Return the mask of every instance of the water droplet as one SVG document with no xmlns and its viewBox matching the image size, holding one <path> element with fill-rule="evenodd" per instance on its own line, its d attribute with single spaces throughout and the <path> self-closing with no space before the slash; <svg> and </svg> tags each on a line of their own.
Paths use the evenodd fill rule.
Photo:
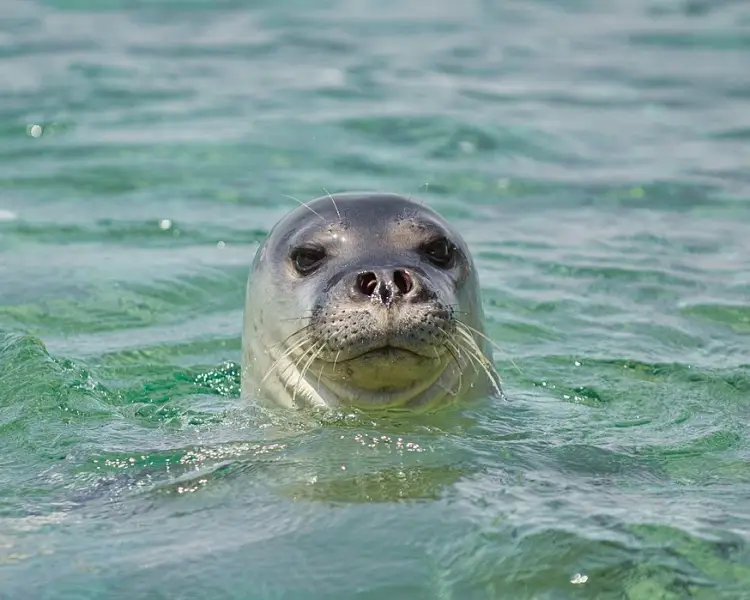
<svg viewBox="0 0 750 600">
<path fill-rule="evenodd" d="M 172 221 L 169 219 L 161 219 L 158 223 L 159 228 L 166 231 L 166 230 L 170 229 L 172 225 Z"/>
<path fill-rule="evenodd" d="M 572 585 L 573 584 L 582 584 L 587 582 L 588 581 L 588 577 L 589 576 L 578 573 L 576 574 L 575 574 L 571 580 Z"/>
<path fill-rule="evenodd" d="M 41 126 L 37 124 L 33 124 L 35 125 L 30 125 L 27 129 L 27 134 L 32 137 L 37 138 L 41 137 L 43 130 Z"/>
<path fill-rule="evenodd" d="M 217 247 L 220 249 L 222 249 L 226 247 L 226 243 L 224 241 L 220 241 L 217 243 Z"/>
</svg>

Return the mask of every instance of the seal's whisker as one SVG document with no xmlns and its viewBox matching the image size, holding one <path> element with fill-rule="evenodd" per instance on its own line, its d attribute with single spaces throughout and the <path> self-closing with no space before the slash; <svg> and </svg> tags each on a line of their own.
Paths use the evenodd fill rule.
<svg viewBox="0 0 750 600">
<path fill-rule="evenodd" d="M 485 334 L 482 332 L 462 321 L 456 321 L 457 326 L 462 327 L 470 333 L 474 333 L 478 335 L 488 342 L 494 347 L 501 352 L 506 353 L 501 347 Z"/>
<path fill-rule="evenodd" d="M 465 350 L 469 351 L 469 356 L 473 355 L 477 360 L 479 364 L 486 374 L 491 382 L 495 390 L 498 394 L 502 394 L 499 384 L 499 376 L 494 369 L 494 367 L 482 353 L 473 337 L 470 334 L 468 330 L 458 327 L 456 331 L 463 338 L 466 343 Z"/>
<path fill-rule="evenodd" d="M 265 381 L 283 361 L 292 355 L 293 353 L 312 341 L 310 337 L 307 337 L 288 348 L 275 360 L 261 380 L 261 386 Z M 310 350 L 303 350 L 303 356 L 309 351 Z M 286 371 L 286 368 L 282 373 Z"/>
<path fill-rule="evenodd" d="M 485 340 L 505 356 L 507 356 L 514 368 L 517 370 L 519 374 L 523 375 L 522 371 L 517 365 L 511 356 L 502 348 L 484 333 L 469 325 L 459 320 L 460 321 L 455 321 L 459 327 L 464 327 L 470 332 L 479 336 Z"/>
<path fill-rule="evenodd" d="M 306 203 L 292 196 L 291 196 L 284 194 L 280 194 L 283 196 L 290 199 L 295 201 L 306 208 L 325 222 L 326 222 L 325 218 L 318 213 L 318 212 L 313 209 Z"/>
<path fill-rule="evenodd" d="M 312 363 L 322 354 L 325 349 L 325 341 L 311 359 Z M 319 392 L 320 387 L 320 383 L 321 377 L 320 376 L 322 373 L 322 367 L 319 374 L 317 385 L 317 391 Z M 303 371 L 303 375 L 310 369 L 311 364 Z M 322 366 L 324 369 L 325 364 Z"/>
<path fill-rule="evenodd" d="M 311 326 L 311 324 L 308 324 L 297 330 L 296 330 L 281 341 L 269 347 L 269 350 L 275 349 L 276 347 L 285 345 L 289 341 L 296 336 L 302 333 L 307 331 Z"/>
<path fill-rule="evenodd" d="M 454 334 L 447 342 L 452 344 L 459 358 L 461 357 L 462 349 L 467 360 L 464 361 L 467 366 L 470 365 L 473 369 L 475 374 L 479 376 L 480 369 L 486 373 L 491 380 L 493 379 L 490 373 L 492 370 L 491 366 L 488 373 L 488 367 L 482 361 L 484 357 L 481 351 L 471 337 L 467 339 L 465 335 L 458 336 Z M 461 367 L 459 361 L 459 369 Z"/>
<path fill-rule="evenodd" d="M 322 344 L 322 342 L 316 342 L 299 357 L 294 366 L 297 372 L 297 381 L 295 382 L 295 386 L 293 398 L 293 403 L 296 398 L 299 386 L 304 379 L 304 375 L 308 366 L 313 359 L 318 349 L 318 346 Z M 301 370 L 299 366 L 306 358 L 307 361 Z"/>
<path fill-rule="evenodd" d="M 283 360 L 310 342 L 314 341 L 312 336 L 306 335 L 301 339 L 296 341 L 291 345 L 287 347 L 281 355 L 277 359 L 273 366 L 275 366 L 279 361 Z M 308 350 L 303 351 L 307 352 Z"/>
<path fill-rule="evenodd" d="M 446 342 L 445 348 L 451 355 L 453 359 L 456 363 L 458 372 L 458 382 L 456 390 L 453 392 L 449 391 L 447 392 L 454 396 L 458 394 L 462 388 L 462 368 L 460 363 L 458 357 Z"/>
<path fill-rule="evenodd" d="M 319 393 L 321 380 L 322 379 L 322 375 L 326 365 L 325 364 L 321 364 L 318 375 L 316 388 Z"/>
<path fill-rule="evenodd" d="M 333 197 L 328 190 L 324 187 L 323 188 L 323 189 L 328 196 L 328 197 L 331 201 L 332 202 L 337 214 L 339 221 L 341 221 L 341 215 Z"/>
<path fill-rule="evenodd" d="M 471 351 L 466 353 L 478 364 L 487 376 L 494 390 L 501 396 L 502 394 L 499 383 L 499 377 L 492 367 L 488 365 L 486 360 L 482 360 L 481 352 L 473 350 L 473 347 Z"/>
<path fill-rule="evenodd" d="M 320 384 L 322 375 L 326 365 L 324 362 L 321 366 L 318 377 L 317 386 L 318 391 L 320 388 Z M 324 344 L 320 351 L 319 351 L 318 355 L 323 351 L 328 340 L 324 340 Z M 338 358 L 338 354 L 341 353 L 339 349 L 339 353 L 337 353 L 336 358 Z M 334 369 L 335 367 L 335 360 L 334 362 Z"/>
<path fill-rule="evenodd" d="M 332 373 L 332 374 L 336 372 L 335 371 L 338 359 L 341 353 L 341 349 L 339 349 L 336 354 L 333 362 Z"/>
<path fill-rule="evenodd" d="M 464 330 L 457 326 L 455 341 L 460 342 L 460 346 L 464 349 L 470 359 L 484 369 L 487 367 L 493 369 L 494 368 L 488 359 L 484 355 L 479 347 L 473 337 Z"/>
<path fill-rule="evenodd" d="M 310 352 L 310 357 L 304 366 L 301 372 L 299 372 L 297 381 L 292 399 L 293 403 L 296 401 L 296 396 L 298 391 L 299 385 L 304 379 L 305 374 L 317 356 L 322 352 L 325 347 L 326 341 L 320 342 L 319 348 L 316 344 Z"/>
<path fill-rule="evenodd" d="M 479 370 L 476 364 L 476 359 L 469 348 L 464 347 L 462 340 L 457 339 L 454 334 L 449 340 L 445 340 L 447 344 L 452 344 L 453 348 L 456 352 L 458 358 L 462 357 L 461 356 L 461 348 L 463 348 L 468 359 L 468 364 L 472 365 L 476 374 L 478 374 Z M 460 361 L 459 364 L 460 367 Z"/>
<path fill-rule="evenodd" d="M 290 347 L 285 350 L 271 366 L 268 371 L 261 380 L 261 384 L 265 381 L 278 366 L 281 362 L 306 344 L 311 341 L 311 338 L 308 336 L 294 344 Z M 301 355 L 303 356 L 309 351 L 307 350 Z"/>
<path fill-rule="evenodd" d="M 294 382 L 294 395 L 297 396 L 297 389 L 299 385 L 302 380 L 302 372 L 304 368 L 300 369 L 300 365 L 306 360 L 313 356 L 313 355 L 318 348 L 319 342 L 315 342 L 297 357 L 297 360 L 294 361 L 293 367 L 297 374 L 297 381 Z"/>
<path fill-rule="evenodd" d="M 304 351 L 289 367 L 293 373 L 296 371 L 296 379 L 294 385 L 292 403 L 293 405 L 296 398 L 297 391 L 300 384 L 302 380 L 302 376 L 300 371 L 299 366 L 308 356 L 312 354 L 317 346 L 317 342 L 309 348 Z"/>
<path fill-rule="evenodd" d="M 466 349 L 471 351 L 481 363 L 491 367 L 492 365 L 491 361 L 483 354 L 476 341 L 468 330 L 464 329 L 460 325 L 456 327 L 456 334 L 461 336 L 461 338 L 467 343 Z"/>
</svg>

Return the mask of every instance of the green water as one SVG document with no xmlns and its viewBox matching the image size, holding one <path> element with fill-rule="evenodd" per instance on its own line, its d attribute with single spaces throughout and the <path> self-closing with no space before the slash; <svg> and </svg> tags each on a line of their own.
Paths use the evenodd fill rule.
<svg viewBox="0 0 750 600">
<path fill-rule="evenodd" d="M 0 599 L 144 598 L 613 599 L 750 598 L 750 12 L 747 3 L 703 0 L 531 1 L 222 0 L 5 0 L 0 11 Z M 242 404 L 239 397 L 240 323 L 247 270 L 261 238 L 294 201 L 323 194 L 327 191 L 377 189 L 417 195 L 454 222 L 466 236 L 479 267 L 489 332 L 503 350 L 494 356 L 509 398 L 419 418 L 356 414 L 270 415 Z"/>
</svg>

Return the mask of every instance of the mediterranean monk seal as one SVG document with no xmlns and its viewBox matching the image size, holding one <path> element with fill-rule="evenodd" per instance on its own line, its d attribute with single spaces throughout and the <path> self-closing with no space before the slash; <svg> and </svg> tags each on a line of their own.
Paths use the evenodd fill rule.
<svg viewBox="0 0 750 600">
<path fill-rule="evenodd" d="M 292 210 L 275 225 L 256 254 L 247 283 L 242 340 L 242 396 L 265 400 L 284 407 L 334 407 L 429 409 L 460 400 L 501 393 L 486 334 L 477 273 L 467 245 L 459 233 L 432 209 L 400 195 L 380 193 L 344 193 L 319 197 Z"/>
</svg>

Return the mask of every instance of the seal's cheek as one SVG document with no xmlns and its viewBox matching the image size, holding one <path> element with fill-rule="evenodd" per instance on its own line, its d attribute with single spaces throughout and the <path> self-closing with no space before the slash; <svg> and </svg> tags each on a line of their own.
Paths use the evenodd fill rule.
<svg viewBox="0 0 750 600">
<path fill-rule="evenodd" d="M 433 301 L 437 301 L 437 304 L 450 305 L 455 303 L 456 292 L 459 288 L 458 282 L 451 273 L 442 271 L 435 271 L 431 269 L 425 276 L 423 280 L 425 288 L 430 291 Z"/>
<path fill-rule="evenodd" d="M 331 303 L 335 303 L 335 299 L 325 288 L 317 277 L 311 277 L 306 279 L 291 278 L 289 282 L 283 287 L 287 290 L 284 294 L 277 293 L 276 297 L 269 297 L 269 302 L 276 303 L 280 302 L 295 305 L 295 312 L 303 319 L 309 319 L 316 311 L 320 311 L 322 307 L 330 306 Z"/>
</svg>

